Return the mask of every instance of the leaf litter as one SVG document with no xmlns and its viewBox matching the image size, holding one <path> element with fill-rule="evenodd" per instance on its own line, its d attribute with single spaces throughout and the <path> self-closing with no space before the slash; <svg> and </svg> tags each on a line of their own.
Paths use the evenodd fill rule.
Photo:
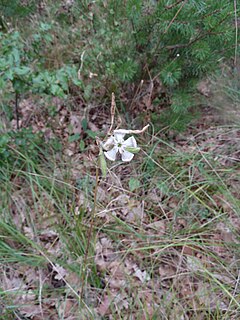
<svg viewBox="0 0 240 320">
<path fill-rule="evenodd" d="M 195 197 L 185 210 L 188 217 L 181 219 L 176 211 L 184 202 L 181 194 L 175 190 L 181 189 L 174 183 L 167 192 L 162 180 L 157 179 L 157 184 L 149 185 L 146 190 L 139 177 L 129 184 L 129 179 L 134 169 L 132 165 L 118 166 L 111 168 L 111 172 L 105 181 L 100 181 L 96 225 L 99 229 L 94 248 L 93 257 L 97 275 L 101 280 L 101 285 L 87 287 L 91 312 L 98 318 L 114 319 L 119 316 L 123 319 L 129 319 L 127 315 L 132 314 L 132 319 L 149 319 L 155 317 L 173 319 L 204 319 L 204 310 L 224 312 L 230 308 L 235 320 L 237 315 L 231 308 L 233 301 L 237 300 L 238 288 L 238 268 L 233 246 L 240 245 L 237 233 L 240 229 L 239 219 L 225 194 L 213 192 L 211 198 L 206 200 L 207 206 L 219 214 L 210 229 L 207 224 L 209 212 L 199 212 Z M 88 319 L 86 311 L 80 311 L 79 302 L 75 295 L 81 287 L 79 274 L 68 267 L 73 264 L 81 268 L 82 259 L 68 253 L 60 230 L 66 223 L 65 219 L 59 219 L 59 208 L 56 201 L 46 192 L 34 190 L 39 197 L 35 200 L 28 186 L 14 192 L 11 197 L 10 206 L 14 223 L 27 239 L 36 241 L 45 253 L 52 260 L 58 259 L 59 263 L 46 263 L 42 266 L 25 266 L 20 263 L 11 264 L 6 262 L 1 265 L 1 288 L 6 294 L 10 292 L 11 302 L 2 298 L 1 304 L 5 306 L 12 302 L 18 315 L 33 319 Z M 31 125 L 35 131 L 43 131 L 47 140 L 52 137 L 60 137 L 66 162 L 71 158 L 72 164 L 67 183 L 74 185 L 87 174 L 94 175 L 96 150 L 94 146 L 90 147 L 84 152 L 79 152 L 79 145 L 75 142 L 69 144 L 69 137 L 78 133 L 87 146 L 93 143 L 85 135 L 81 121 L 87 116 L 83 111 L 69 110 L 59 98 L 56 104 L 57 112 L 56 119 L 48 117 L 50 131 L 46 129 L 46 118 L 36 110 L 35 104 L 31 99 L 23 101 L 20 107 L 22 118 L 22 127 Z M 214 169 L 237 167 L 239 160 L 239 130 L 230 131 L 223 127 L 216 129 L 205 123 L 203 117 L 200 124 L 189 130 L 188 135 L 175 137 L 174 143 L 180 154 L 189 154 L 187 162 L 179 156 L 178 161 L 188 167 L 191 172 L 190 179 L 200 183 L 205 181 L 202 165 L 214 165 Z M 84 226 L 92 207 L 93 190 L 88 185 L 76 189 L 66 204 L 68 214 L 72 222 L 72 229 L 65 229 L 70 233 L 77 224 L 77 219 L 83 219 L 79 222 Z M 239 177 L 234 175 L 226 177 L 229 185 L 238 198 L 239 194 L 238 186 Z M 105 125 L 90 113 L 89 128 L 95 132 Z M 194 153 L 203 155 L 199 167 L 194 167 L 191 157 Z M 56 167 L 55 171 L 60 180 L 64 179 L 64 169 Z M 200 246 L 190 238 L 194 235 L 207 245 Z M 193 189 L 193 194 L 203 199 L 204 193 L 199 189 Z M 8 239 L 8 244 L 13 248 L 19 248 L 15 239 Z M 176 244 L 170 238 L 175 234 L 180 239 Z M 225 287 L 228 294 L 223 294 L 221 286 Z M 35 248 L 32 253 L 42 255 Z M 227 219 L 219 220 L 222 213 Z M 150 103 L 148 95 L 144 104 Z M 106 119 L 108 115 L 102 114 L 102 119 Z M 192 313 L 187 313 L 184 309 L 190 309 Z M 215 281 L 208 281 L 211 275 Z M 192 222 L 196 230 L 190 228 Z M 151 182 L 156 178 L 153 174 Z M 35 227 L 30 223 L 33 219 Z M 82 218 L 83 213 L 87 218 Z"/>
</svg>

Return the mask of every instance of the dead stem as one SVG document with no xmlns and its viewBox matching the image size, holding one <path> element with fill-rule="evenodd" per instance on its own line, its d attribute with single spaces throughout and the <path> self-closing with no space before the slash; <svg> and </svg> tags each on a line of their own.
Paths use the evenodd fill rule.
<svg viewBox="0 0 240 320">
<path fill-rule="evenodd" d="M 111 114 L 111 124 L 109 129 L 107 135 L 110 135 L 114 124 L 115 111 L 116 109 L 115 94 L 113 93 L 112 92 L 111 108 L 110 110 Z"/>
</svg>

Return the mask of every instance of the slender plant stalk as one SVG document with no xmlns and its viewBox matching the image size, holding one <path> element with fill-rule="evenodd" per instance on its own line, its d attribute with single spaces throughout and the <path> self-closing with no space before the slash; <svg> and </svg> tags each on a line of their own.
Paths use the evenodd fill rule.
<svg viewBox="0 0 240 320">
<path fill-rule="evenodd" d="M 84 257 L 82 274 L 81 281 L 81 288 L 80 293 L 81 301 L 83 298 L 83 293 L 84 289 L 85 279 L 87 276 L 87 263 L 89 252 L 90 247 L 90 243 L 92 238 L 93 229 L 95 216 L 96 214 L 97 196 L 98 187 L 99 173 L 99 169 L 97 164 L 96 171 L 94 197 L 94 201 L 93 208 L 91 212 L 90 223 L 90 225 L 88 233 L 86 249 Z"/>
</svg>

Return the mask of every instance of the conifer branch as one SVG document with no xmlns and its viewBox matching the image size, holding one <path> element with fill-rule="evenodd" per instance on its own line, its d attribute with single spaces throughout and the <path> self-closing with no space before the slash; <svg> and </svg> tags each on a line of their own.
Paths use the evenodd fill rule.
<svg viewBox="0 0 240 320">
<path fill-rule="evenodd" d="M 168 10 L 171 9 L 175 7 L 180 3 L 184 1 L 183 0 L 179 0 L 175 2 L 175 3 L 171 5 L 167 5 L 164 7 Z"/>
<path fill-rule="evenodd" d="M 164 34 L 166 34 L 172 24 L 177 17 L 184 6 L 187 2 L 189 0 L 185 0 L 180 7 L 175 15 L 172 19 L 167 27 L 163 33 Z"/>
</svg>

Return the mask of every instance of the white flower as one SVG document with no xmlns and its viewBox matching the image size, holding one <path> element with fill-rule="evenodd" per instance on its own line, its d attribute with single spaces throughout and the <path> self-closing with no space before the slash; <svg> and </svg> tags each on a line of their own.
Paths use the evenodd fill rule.
<svg viewBox="0 0 240 320">
<path fill-rule="evenodd" d="M 131 161 L 134 156 L 134 153 L 127 150 L 129 148 L 137 148 L 137 143 L 134 137 L 132 136 L 125 140 L 124 139 L 125 134 L 127 134 L 129 130 L 121 129 L 117 130 L 114 130 L 114 131 L 113 135 L 109 137 L 105 143 L 103 145 L 103 149 L 109 151 L 105 151 L 104 153 L 107 159 L 112 160 L 110 161 L 115 161 L 118 151 L 121 155 L 121 157 L 122 161 L 126 162 Z M 107 149 L 111 148 L 110 150 Z"/>
</svg>

